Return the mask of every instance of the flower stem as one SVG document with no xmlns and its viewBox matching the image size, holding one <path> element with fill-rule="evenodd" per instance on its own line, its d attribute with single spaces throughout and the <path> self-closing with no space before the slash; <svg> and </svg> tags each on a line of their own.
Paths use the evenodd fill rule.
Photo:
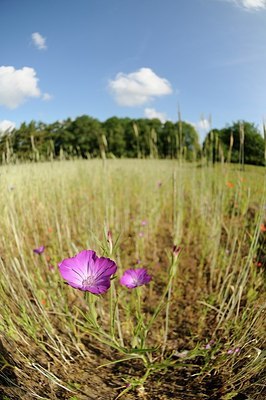
<svg viewBox="0 0 266 400">
<path fill-rule="evenodd" d="M 89 308 L 89 312 L 90 314 L 89 319 L 91 323 L 94 328 L 99 329 L 99 325 L 97 321 L 97 316 L 98 318 L 96 307 L 96 303 L 97 297 L 91 293 L 89 292 L 85 292 L 85 298 Z"/>
</svg>

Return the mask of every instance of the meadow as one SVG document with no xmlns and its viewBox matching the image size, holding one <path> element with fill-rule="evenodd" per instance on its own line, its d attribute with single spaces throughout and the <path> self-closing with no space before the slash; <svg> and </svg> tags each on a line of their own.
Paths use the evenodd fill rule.
<svg viewBox="0 0 266 400">
<path fill-rule="evenodd" d="M 265 168 L 224 164 L 208 165 L 204 162 L 189 163 L 172 160 L 99 160 L 94 159 L 6 165 L 0 167 L 0 369 L 0 399 L 70 399 L 74 400 L 97 399 L 183 399 L 262 400 L 266 398 L 266 351 L 265 347 L 266 309 L 265 285 L 266 265 L 266 191 Z M 58 263 L 86 249 L 95 250 L 98 256 L 108 257 L 116 262 L 117 270 L 109 291 L 99 296 L 68 286 L 58 271 Z M 124 271 L 130 268 L 145 268 L 152 279 L 148 284 L 132 289 L 122 286 L 119 281 Z M 45 246 L 39 254 L 33 250 Z"/>
</svg>

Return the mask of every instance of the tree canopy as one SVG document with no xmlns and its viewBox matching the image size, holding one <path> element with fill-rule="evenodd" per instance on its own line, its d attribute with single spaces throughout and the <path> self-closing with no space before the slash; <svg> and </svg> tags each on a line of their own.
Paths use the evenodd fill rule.
<svg viewBox="0 0 266 400">
<path fill-rule="evenodd" d="M 164 124 L 158 119 L 136 119 L 112 117 L 102 122 L 85 114 L 73 120 L 69 119 L 48 124 L 33 121 L 21 124 L 19 128 L 1 135 L 0 140 L 0 149 L 3 161 L 18 159 L 42 160 L 60 157 L 68 158 L 77 157 L 87 158 L 103 156 L 108 157 L 164 158 L 177 158 L 181 155 L 188 160 L 196 158 L 200 148 L 198 134 L 193 126 L 185 122 L 174 123 L 169 121 Z"/>
<path fill-rule="evenodd" d="M 213 162 L 220 160 L 222 158 L 230 162 L 237 163 L 241 163 L 257 165 L 265 165 L 265 142 L 259 130 L 254 123 L 243 121 L 238 121 L 220 130 L 214 129 L 208 133 L 203 144 L 203 150 L 207 158 Z"/>
<path fill-rule="evenodd" d="M 242 162 L 250 164 L 264 165 L 264 154 L 265 148 L 264 141 L 257 127 L 249 122 L 239 121 L 220 130 L 214 129 L 208 133 L 201 149 L 198 133 L 192 125 L 184 121 L 173 122 L 169 121 L 163 123 L 158 119 L 136 119 L 112 117 L 102 122 L 85 114 L 73 120 L 69 118 L 63 121 L 56 121 L 50 124 L 32 121 L 28 123 L 22 123 L 20 127 L 11 131 L 5 132 L 0 135 L 0 153 L 2 157 L 2 162 L 14 162 L 18 160 L 30 160 L 34 161 L 61 158 L 65 159 L 78 157 L 83 158 L 104 157 L 163 158 L 194 160 L 198 159 L 202 151 L 208 161 L 214 162 L 224 160 L 231 162 Z"/>
</svg>

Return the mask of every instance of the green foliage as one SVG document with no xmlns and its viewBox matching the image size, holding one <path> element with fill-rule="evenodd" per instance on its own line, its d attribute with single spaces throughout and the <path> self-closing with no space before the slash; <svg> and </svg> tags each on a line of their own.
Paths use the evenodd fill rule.
<svg viewBox="0 0 266 400">
<path fill-rule="evenodd" d="M 201 150 L 198 133 L 192 125 L 183 121 L 174 122 L 168 121 L 163 124 L 159 119 L 136 119 L 112 117 L 102 122 L 85 114 L 73 120 L 69 118 L 63 121 L 57 121 L 51 124 L 46 124 L 39 122 L 22 123 L 20 128 L 5 133 L 0 136 L 0 152 L 3 163 L 22 161 L 42 161 L 55 159 L 90 158 L 100 157 L 117 158 L 159 158 L 182 159 L 190 161 L 198 159 L 201 154 Z M 208 133 L 203 145 L 203 151 L 208 161 L 214 163 L 218 161 L 239 162 L 248 164 L 265 165 L 265 147 L 263 138 L 254 124 L 243 121 L 239 121 L 220 130 L 215 129 Z"/>
<path fill-rule="evenodd" d="M 17 159 L 34 161 L 49 160 L 56 158 L 80 158 L 107 157 L 112 158 L 116 157 L 143 158 L 177 158 L 181 157 L 190 160 L 195 159 L 200 149 L 198 135 L 193 126 L 185 122 L 174 123 L 169 121 L 164 124 L 159 119 L 136 119 L 111 117 L 102 123 L 86 114 L 73 120 L 69 119 L 48 124 L 32 121 L 28 124 L 22 123 L 19 128 L 4 134 L 0 137 L 0 151 L 3 163 L 15 162 Z"/>
<path fill-rule="evenodd" d="M 261 165 L 265 164 L 264 154 L 265 148 L 264 140 L 257 127 L 252 123 L 244 121 L 238 121 L 229 126 L 221 130 L 215 129 L 208 133 L 203 145 L 203 149 L 208 160 L 214 162 L 220 160 L 223 155 L 228 162 L 239 163 L 243 162 L 246 164 Z"/>
<path fill-rule="evenodd" d="M 118 157 L 122 157 L 125 153 L 126 149 L 126 143 L 125 139 L 124 134 L 125 127 L 127 123 L 127 119 L 120 119 L 116 117 L 114 117 L 107 119 L 103 124 L 103 128 L 105 132 L 105 135 L 107 140 L 108 152 L 110 155 L 114 155 Z"/>
</svg>

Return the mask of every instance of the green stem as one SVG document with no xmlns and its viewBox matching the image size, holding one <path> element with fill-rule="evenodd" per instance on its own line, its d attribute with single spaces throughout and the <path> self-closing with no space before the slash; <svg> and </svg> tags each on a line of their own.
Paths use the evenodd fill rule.
<svg viewBox="0 0 266 400">
<path fill-rule="evenodd" d="M 97 320 L 98 314 L 97 316 L 96 303 L 97 297 L 91 293 L 86 291 L 85 294 L 85 298 L 87 302 L 89 308 L 89 312 L 90 314 L 89 319 L 91 322 L 93 327 L 97 329 L 99 329 L 100 328 L 98 323 Z"/>
<path fill-rule="evenodd" d="M 169 315 L 171 298 L 172 290 L 172 279 L 169 286 L 169 288 L 167 298 L 166 310 L 165 323 L 165 329 L 163 341 L 162 352 L 161 356 L 163 357 L 165 350 L 168 336 L 169 326 Z"/>
</svg>

